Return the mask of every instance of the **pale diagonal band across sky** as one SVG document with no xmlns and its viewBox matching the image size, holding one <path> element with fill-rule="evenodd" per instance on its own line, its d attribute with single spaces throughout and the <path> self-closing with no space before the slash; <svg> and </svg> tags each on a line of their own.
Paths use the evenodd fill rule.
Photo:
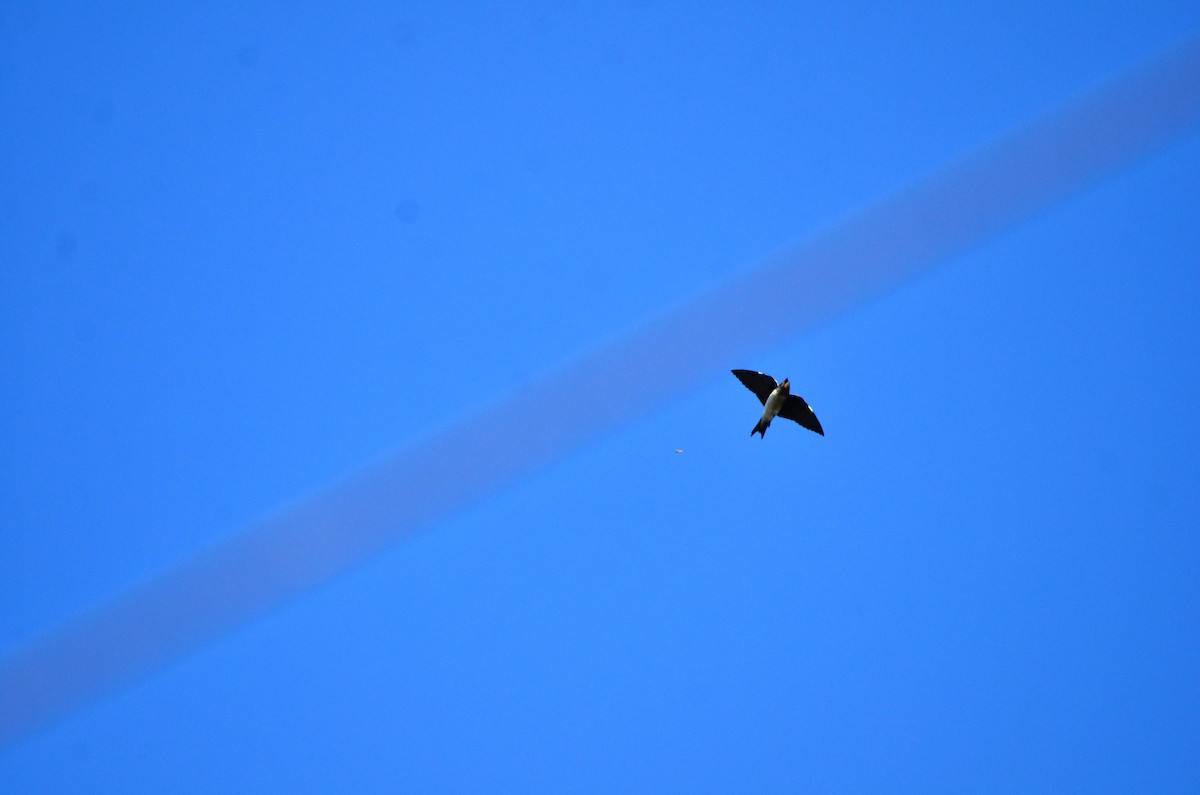
<svg viewBox="0 0 1200 795">
<path fill-rule="evenodd" d="M 0 746 L 9 744 L 225 634 L 258 615 L 386 549 L 410 533 L 444 519 L 725 372 L 754 353 L 778 345 L 846 311 L 1194 131 L 1200 123 L 1200 42 L 1194 41 L 943 168 L 914 185 L 815 234 L 799 246 L 652 321 L 504 399 L 316 495 L 300 501 L 216 547 L 13 651 L 0 662 Z"/>
</svg>

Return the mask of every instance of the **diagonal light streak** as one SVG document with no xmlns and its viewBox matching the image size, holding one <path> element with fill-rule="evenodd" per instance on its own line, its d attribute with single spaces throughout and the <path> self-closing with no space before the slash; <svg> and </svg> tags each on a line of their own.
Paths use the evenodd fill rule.
<svg viewBox="0 0 1200 795">
<path fill-rule="evenodd" d="M 388 548 L 409 533 L 444 519 L 708 380 L 748 354 L 779 344 L 885 291 L 1200 127 L 1200 39 L 1193 42 L 940 170 L 911 187 L 816 234 L 800 246 L 653 321 L 459 423 L 432 434 L 397 455 L 283 511 L 222 544 L 11 652 L 0 664 L 0 748 L 232 630 L 252 618 Z"/>
</svg>

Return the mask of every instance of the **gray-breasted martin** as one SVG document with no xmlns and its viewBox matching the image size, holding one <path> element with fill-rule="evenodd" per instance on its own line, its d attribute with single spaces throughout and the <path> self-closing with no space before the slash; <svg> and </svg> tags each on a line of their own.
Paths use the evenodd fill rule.
<svg viewBox="0 0 1200 795">
<path fill-rule="evenodd" d="M 824 435 L 822 426 L 808 403 L 800 396 L 790 394 L 790 382 L 786 377 L 782 383 L 777 383 L 773 377 L 762 373 L 747 370 L 737 369 L 731 371 L 741 382 L 757 396 L 765 407 L 762 416 L 750 434 L 758 433 L 761 438 L 765 438 L 765 432 L 776 415 L 794 421 L 817 434 Z"/>
</svg>

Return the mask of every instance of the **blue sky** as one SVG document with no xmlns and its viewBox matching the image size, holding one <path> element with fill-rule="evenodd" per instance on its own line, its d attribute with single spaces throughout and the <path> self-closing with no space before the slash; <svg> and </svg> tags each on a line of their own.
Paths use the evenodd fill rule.
<svg viewBox="0 0 1200 795">
<path fill-rule="evenodd" d="M 0 753 L 0 782 L 12 792 L 881 791 L 1194 791 L 1200 778 L 1200 643 L 1196 488 L 1200 143 L 1195 136 L 814 332 L 713 373 L 709 384 L 175 664 Z M 526 6 L 358 4 L 351 10 L 296 3 L 201 8 L 0 3 L 0 207 L 0 649 L 8 649 L 215 543 L 281 506 L 512 391 L 967 151 L 1200 30 L 1200 10 L 1190 3 L 800 5 L 531 4 Z M 826 438 L 777 423 L 762 442 L 748 438 L 757 403 L 725 370 L 738 366 L 786 375 L 820 414 Z"/>
</svg>

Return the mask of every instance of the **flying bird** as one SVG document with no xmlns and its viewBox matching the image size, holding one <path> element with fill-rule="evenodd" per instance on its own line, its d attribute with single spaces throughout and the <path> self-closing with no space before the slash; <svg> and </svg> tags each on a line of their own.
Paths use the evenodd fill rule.
<svg viewBox="0 0 1200 795">
<path fill-rule="evenodd" d="M 777 416 L 792 420 L 811 431 L 824 436 L 823 428 L 809 404 L 800 396 L 791 394 L 789 378 L 778 384 L 772 376 L 748 370 L 736 369 L 731 371 L 741 382 L 757 396 L 765 407 L 762 416 L 751 432 L 752 437 L 756 432 L 765 439 L 765 432 L 773 420 Z"/>
</svg>

